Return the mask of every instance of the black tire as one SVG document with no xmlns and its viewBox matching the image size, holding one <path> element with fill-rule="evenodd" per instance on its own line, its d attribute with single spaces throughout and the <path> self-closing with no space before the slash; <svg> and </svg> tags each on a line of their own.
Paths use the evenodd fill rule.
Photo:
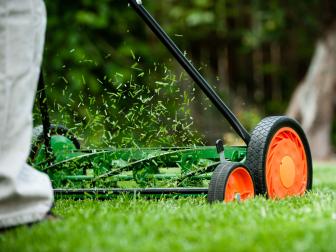
<svg viewBox="0 0 336 252">
<path fill-rule="evenodd" d="M 40 147 L 44 142 L 43 130 L 43 126 L 39 124 L 39 126 L 34 127 L 32 137 L 32 144 L 31 148 L 30 157 L 29 155 L 30 160 L 34 160 L 35 157 Z M 50 127 L 50 135 L 59 135 L 64 136 L 71 140 L 77 149 L 80 149 L 80 143 L 76 136 L 70 132 L 69 133 L 69 129 L 64 126 L 60 125 L 56 125 L 52 124 Z"/>
<path fill-rule="evenodd" d="M 310 190 L 312 187 L 313 170 L 312 169 L 312 160 L 308 141 L 306 137 L 304 132 L 298 122 L 288 117 L 284 116 L 271 116 L 263 119 L 256 127 L 253 131 L 251 137 L 247 150 L 247 158 L 246 163 L 247 167 L 251 170 L 255 184 L 257 194 L 267 195 L 266 170 L 266 160 L 269 146 L 273 137 L 281 128 L 288 127 L 295 131 L 299 137 L 301 141 L 305 151 L 307 164 L 307 179 L 306 190 Z"/>
<path fill-rule="evenodd" d="M 252 182 L 253 191 L 254 191 L 254 187 L 253 178 L 250 172 L 246 167 L 246 166 L 240 163 L 225 162 L 218 165 L 212 175 L 208 191 L 208 203 L 223 202 L 225 198 L 225 196 L 224 198 L 227 183 L 230 176 L 232 172 L 236 170 L 238 168 L 242 168 L 247 171 L 250 178 Z"/>
</svg>

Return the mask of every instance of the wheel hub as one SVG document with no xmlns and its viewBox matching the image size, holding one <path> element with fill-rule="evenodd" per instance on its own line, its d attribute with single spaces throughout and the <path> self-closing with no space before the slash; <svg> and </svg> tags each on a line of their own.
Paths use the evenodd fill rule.
<svg viewBox="0 0 336 252">
<path fill-rule="evenodd" d="M 295 178 L 295 164 L 293 160 L 290 156 L 284 156 L 281 161 L 280 164 L 280 176 L 281 182 L 284 187 L 289 188 L 294 184 Z"/>
</svg>

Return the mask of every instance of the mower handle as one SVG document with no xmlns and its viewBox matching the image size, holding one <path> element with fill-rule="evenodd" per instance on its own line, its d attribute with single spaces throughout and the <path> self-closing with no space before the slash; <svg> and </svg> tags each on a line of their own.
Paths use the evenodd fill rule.
<svg viewBox="0 0 336 252">
<path fill-rule="evenodd" d="M 204 78 L 197 70 L 180 50 L 174 42 L 151 15 L 144 7 L 141 0 L 128 0 L 129 4 L 144 21 L 147 25 L 165 46 L 172 54 L 189 75 L 201 89 L 215 106 L 219 110 L 239 136 L 243 139 L 247 146 L 250 140 L 250 135 L 244 127 L 239 121 L 233 113 L 226 105 L 219 96 Z"/>
</svg>

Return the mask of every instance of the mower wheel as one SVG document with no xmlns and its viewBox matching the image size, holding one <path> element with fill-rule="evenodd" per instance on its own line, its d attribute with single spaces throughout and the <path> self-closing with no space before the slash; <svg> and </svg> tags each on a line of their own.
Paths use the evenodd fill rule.
<svg viewBox="0 0 336 252">
<path fill-rule="evenodd" d="M 213 172 L 209 186 L 208 195 L 208 203 L 221 202 L 241 201 L 254 197 L 255 193 L 253 180 L 251 175 L 249 171 L 243 164 L 239 163 L 226 162 L 218 165 L 214 172 Z"/>
<path fill-rule="evenodd" d="M 38 126 L 34 127 L 33 131 L 32 140 L 32 145 L 31 149 L 30 156 L 29 156 L 31 160 L 34 160 L 36 154 L 37 154 L 40 147 L 44 142 L 43 128 L 42 124 Z M 64 126 L 51 124 L 50 129 L 50 136 L 57 135 L 65 136 L 66 137 L 70 140 L 71 140 L 77 149 L 80 149 L 80 145 L 79 141 L 76 137 L 75 135 L 68 131 L 70 130 Z"/>
<path fill-rule="evenodd" d="M 246 164 L 252 172 L 256 187 L 257 194 L 265 194 L 270 198 L 283 198 L 289 196 L 302 195 L 308 190 L 312 189 L 312 179 L 313 175 L 311 154 L 308 142 L 304 132 L 298 123 L 293 119 L 283 116 L 275 116 L 265 118 L 257 125 L 252 134 L 247 150 L 247 157 Z"/>
</svg>

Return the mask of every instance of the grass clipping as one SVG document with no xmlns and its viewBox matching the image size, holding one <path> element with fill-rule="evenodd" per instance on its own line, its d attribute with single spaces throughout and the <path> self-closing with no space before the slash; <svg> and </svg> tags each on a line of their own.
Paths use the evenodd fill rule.
<svg viewBox="0 0 336 252">
<path fill-rule="evenodd" d="M 106 76 L 92 80 L 86 80 L 85 76 L 81 75 L 81 86 L 79 90 L 74 90 L 69 80 L 63 76 L 59 78 L 66 84 L 59 94 L 59 86 L 53 83 L 46 86 L 47 94 L 53 94 L 53 97 L 48 97 L 50 114 L 53 123 L 67 126 L 79 139 L 83 147 L 91 148 L 124 147 L 147 147 L 170 146 L 189 146 L 202 144 L 202 138 L 195 129 L 191 109 L 191 105 L 194 100 L 193 92 L 195 91 L 190 82 L 183 73 L 178 77 L 166 67 L 155 63 L 151 69 L 144 71 L 138 67 L 138 63 L 134 63 L 129 74 L 114 73 L 111 77 Z M 39 122 L 40 112 L 35 110 L 35 121 Z"/>
</svg>

